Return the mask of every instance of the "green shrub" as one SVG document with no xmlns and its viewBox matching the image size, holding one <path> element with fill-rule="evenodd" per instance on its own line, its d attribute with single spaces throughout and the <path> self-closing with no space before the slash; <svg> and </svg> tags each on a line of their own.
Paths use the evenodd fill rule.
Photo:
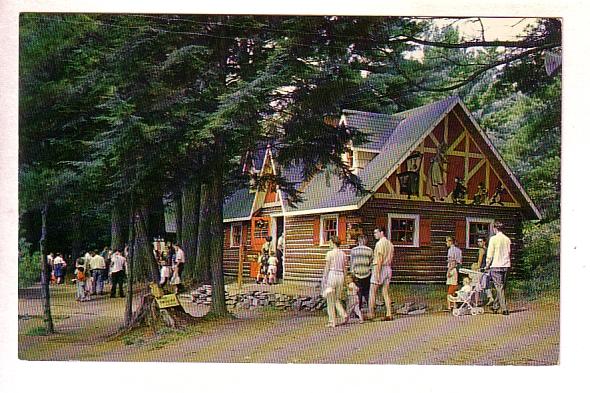
<svg viewBox="0 0 590 393">
<path fill-rule="evenodd" d="M 40 281 L 41 277 L 41 254 L 38 252 L 34 252 L 31 256 L 30 249 L 30 243 L 25 242 L 24 239 L 20 239 L 19 242 L 18 276 L 18 282 L 19 288 L 24 288 Z"/>
<path fill-rule="evenodd" d="M 560 221 L 556 220 L 547 223 L 539 224 L 528 224 L 524 229 L 524 243 L 523 256 L 522 260 L 525 280 L 520 283 L 516 283 L 516 286 L 525 296 L 535 298 L 547 293 L 559 290 L 560 264 Z"/>
</svg>

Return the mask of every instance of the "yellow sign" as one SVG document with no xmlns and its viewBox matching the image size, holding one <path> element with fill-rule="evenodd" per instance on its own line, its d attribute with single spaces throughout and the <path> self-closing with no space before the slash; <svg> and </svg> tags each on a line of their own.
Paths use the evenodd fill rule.
<svg viewBox="0 0 590 393">
<path fill-rule="evenodd" d="M 164 308 L 168 308 L 173 307 L 181 305 L 180 304 L 175 294 L 166 294 L 168 295 L 164 295 L 161 297 L 156 299 L 158 306 L 160 309 Z"/>
</svg>

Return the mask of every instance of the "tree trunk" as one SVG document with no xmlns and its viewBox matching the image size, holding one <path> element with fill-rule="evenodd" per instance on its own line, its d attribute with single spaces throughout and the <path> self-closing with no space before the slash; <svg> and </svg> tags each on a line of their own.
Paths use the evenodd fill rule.
<svg viewBox="0 0 590 393">
<path fill-rule="evenodd" d="M 213 176 L 211 188 L 211 197 L 212 203 L 210 231 L 211 252 L 210 259 L 212 279 L 212 301 L 209 313 L 216 317 L 226 317 L 230 315 L 226 306 L 224 277 L 223 266 L 223 243 L 224 239 L 223 232 L 223 193 L 222 184 L 223 172 L 222 165 L 218 165 Z"/>
<path fill-rule="evenodd" d="M 182 245 L 183 236 L 182 235 L 183 214 L 182 216 L 182 196 L 176 193 L 173 200 L 173 207 L 175 214 L 176 237 L 175 242 Z"/>
<path fill-rule="evenodd" d="M 54 326 L 51 313 L 50 298 L 50 293 L 49 282 L 51 273 L 46 259 L 47 251 L 45 247 L 47 236 L 47 223 L 48 205 L 46 202 L 41 209 L 41 216 L 42 220 L 41 231 L 40 246 L 42 270 L 42 291 L 44 302 L 44 320 L 46 332 L 51 334 L 55 332 Z"/>
<path fill-rule="evenodd" d="M 120 201 L 116 201 L 112 209 L 111 220 L 111 250 L 118 250 L 122 251 L 124 247 L 125 239 L 125 208 L 124 204 Z"/>
<path fill-rule="evenodd" d="M 148 229 L 147 208 L 141 202 L 133 208 L 134 216 L 134 242 L 133 246 L 134 268 L 134 277 L 140 280 L 152 281 L 156 282 L 159 281 L 159 269 L 153 253 L 152 243 L 148 233 Z"/>
<path fill-rule="evenodd" d="M 77 258 L 81 256 L 82 252 L 82 229 L 81 216 L 79 212 L 75 211 L 71 216 L 72 240 L 71 251 L 72 259 L 73 263 Z M 74 266 L 74 263 L 71 264 Z"/>
<path fill-rule="evenodd" d="M 133 309 L 133 294 L 134 264 L 135 252 L 134 254 L 135 246 L 135 215 L 133 202 L 130 203 L 129 222 L 128 256 L 126 256 L 127 260 L 127 290 L 125 312 L 125 320 L 124 325 L 126 328 L 130 328 L 132 319 Z"/>
<path fill-rule="evenodd" d="M 212 205 L 211 186 L 207 183 L 202 183 L 200 191 L 200 201 L 199 224 L 198 232 L 197 253 L 196 263 L 194 266 L 194 276 L 198 283 L 210 283 L 211 279 L 211 268 L 210 264 L 211 246 L 211 238 L 210 233 Z"/>
<path fill-rule="evenodd" d="M 197 244 L 199 220 L 200 183 L 196 181 L 192 181 L 184 186 L 182 194 L 182 248 L 185 253 L 187 274 L 184 276 L 188 279 L 195 279 L 194 275 L 197 253 Z"/>
</svg>

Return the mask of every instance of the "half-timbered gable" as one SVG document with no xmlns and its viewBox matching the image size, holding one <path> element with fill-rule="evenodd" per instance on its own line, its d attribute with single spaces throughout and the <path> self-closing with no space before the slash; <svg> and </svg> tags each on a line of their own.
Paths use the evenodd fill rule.
<svg viewBox="0 0 590 393">
<path fill-rule="evenodd" d="M 477 124 L 459 98 L 451 97 L 428 105 L 392 115 L 344 110 L 339 124 L 362 132 L 366 137 L 362 144 L 350 146 L 350 154 L 343 158 L 358 176 L 369 193 L 364 195 L 342 185 L 342 181 L 327 168 L 308 182 L 299 184 L 304 200 L 295 207 L 283 203 L 284 197 L 279 190 L 259 190 L 245 199 L 252 205 L 249 213 L 239 218 L 250 231 L 246 248 L 253 259 L 265 235 L 278 236 L 285 230 L 284 278 L 296 280 L 316 280 L 320 278 L 330 236 L 339 236 L 346 252 L 353 246 L 358 235 L 364 232 L 373 246 L 372 232 L 375 227 L 383 227 L 396 247 L 393 281 L 444 282 L 446 259 L 445 236 L 454 236 L 464 253 L 466 263 L 475 262 L 477 257 L 476 238 L 489 236 L 493 220 L 502 220 L 506 225 L 505 233 L 513 239 L 513 253 L 517 260 L 521 246 L 523 219 L 540 219 L 540 214 L 516 178 L 502 159 L 485 133 Z M 267 149 L 260 171 L 275 171 L 271 150 Z M 229 251 L 227 259 L 229 273 L 235 271 L 235 255 Z M 298 177 L 297 168 L 281 168 L 293 180 Z M 225 215 L 227 223 L 233 222 L 239 214 Z M 231 228 L 227 228 L 228 246 L 231 250 Z M 239 202 L 232 199 L 231 209 Z"/>
</svg>

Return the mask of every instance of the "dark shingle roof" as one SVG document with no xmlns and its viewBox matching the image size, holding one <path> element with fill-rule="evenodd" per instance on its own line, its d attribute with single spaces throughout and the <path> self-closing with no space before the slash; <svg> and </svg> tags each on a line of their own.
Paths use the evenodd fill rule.
<svg viewBox="0 0 590 393">
<path fill-rule="evenodd" d="M 223 208 L 223 219 L 231 219 L 249 217 L 254 199 L 256 193 L 250 192 L 248 188 L 244 188 L 238 190 L 225 200 Z"/>
</svg>

